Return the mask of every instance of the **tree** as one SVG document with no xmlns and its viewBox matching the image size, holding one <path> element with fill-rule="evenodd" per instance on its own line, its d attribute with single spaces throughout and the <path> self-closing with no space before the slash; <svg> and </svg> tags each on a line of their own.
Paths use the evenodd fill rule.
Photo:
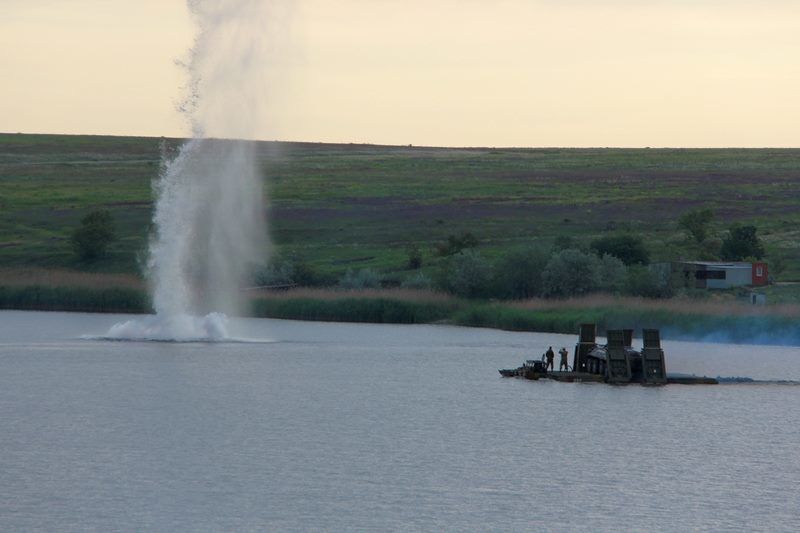
<svg viewBox="0 0 800 533">
<path fill-rule="evenodd" d="M 265 267 L 256 272 L 253 281 L 255 285 L 260 286 L 291 285 L 295 283 L 294 278 L 294 271 L 293 264 L 289 261 L 277 256 L 272 258 L 271 262 Z"/>
<path fill-rule="evenodd" d="M 615 257 L 607 254 L 602 256 L 596 266 L 596 272 L 597 290 L 610 293 L 616 293 L 621 291 L 625 283 L 627 272 L 627 268 L 622 261 Z"/>
<path fill-rule="evenodd" d="M 642 264 L 649 264 L 649 255 L 641 237 L 630 235 L 618 235 L 597 239 L 592 242 L 590 247 L 600 257 L 607 254 L 619 258 L 625 265 Z"/>
<path fill-rule="evenodd" d="M 553 248 L 556 250 L 561 250 L 573 248 L 577 249 L 578 247 L 573 237 L 566 235 L 559 235 L 554 241 Z"/>
<path fill-rule="evenodd" d="M 785 271 L 788 266 L 787 256 L 785 252 L 773 252 L 768 255 L 769 263 L 769 270 L 771 276 L 779 277 Z"/>
<path fill-rule="evenodd" d="M 447 241 L 436 244 L 436 251 L 439 256 L 447 256 L 454 255 L 466 249 L 475 247 L 479 244 L 477 238 L 470 232 L 463 232 L 457 235 L 452 234 L 447 237 Z"/>
<path fill-rule="evenodd" d="M 515 250 L 502 257 L 495 265 L 495 293 L 498 297 L 514 299 L 524 299 L 533 297 L 541 293 L 542 287 L 541 274 L 549 259 L 547 252 L 536 248 L 524 248 L 526 249 Z"/>
<path fill-rule="evenodd" d="M 628 269 L 626 284 L 626 292 L 633 296 L 656 298 L 663 296 L 666 288 L 661 286 L 659 275 L 652 270 L 640 265 L 635 265 Z"/>
<path fill-rule="evenodd" d="M 714 217 L 712 209 L 699 209 L 688 211 L 681 216 L 678 221 L 678 227 L 684 230 L 689 238 L 693 238 L 698 244 L 703 242 L 708 235 L 709 226 Z"/>
<path fill-rule="evenodd" d="M 750 256 L 760 260 L 764 255 L 764 248 L 757 235 L 757 228 L 751 225 L 743 226 L 735 225 L 730 228 L 728 236 L 723 240 L 720 252 L 721 259 L 729 261 L 741 261 Z"/>
<path fill-rule="evenodd" d="M 462 297 L 479 297 L 487 295 L 491 273 L 490 265 L 482 257 L 479 252 L 470 249 L 459 252 L 444 263 L 437 280 L 439 287 L 447 291 Z"/>
<path fill-rule="evenodd" d="M 588 254 L 575 249 L 567 249 L 556 253 L 551 257 L 542 273 L 543 295 L 553 297 L 566 297 L 587 294 L 597 289 L 597 264 L 598 258 L 592 254 Z"/>
<path fill-rule="evenodd" d="M 311 264 L 307 263 L 304 259 L 296 258 L 291 262 L 292 274 L 292 279 L 294 283 L 300 286 L 307 287 L 320 285 L 324 285 L 327 283 L 334 283 L 335 281 L 331 276 L 323 276 L 318 273 Z"/>
<path fill-rule="evenodd" d="M 412 270 L 421 269 L 423 262 L 423 258 L 422 253 L 420 249 L 416 244 L 411 244 L 407 250 L 408 256 L 407 267 Z"/>
<path fill-rule="evenodd" d="M 97 210 L 91 212 L 81 219 L 81 225 L 73 231 L 71 238 L 71 243 L 76 253 L 81 260 L 88 261 L 93 261 L 106 255 L 107 248 L 116 238 L 113 218 L 110 212 L 106 210 Z"/>
<path fill-rule="evenodd" d="M 432 282 L 430 278 L 421 272 L 416 272 L 415 274 L 405 280 L 401 282 L 401 287 L 407 289 L 421 289 L 426 290 L 432 288 Z"/>
</svg>

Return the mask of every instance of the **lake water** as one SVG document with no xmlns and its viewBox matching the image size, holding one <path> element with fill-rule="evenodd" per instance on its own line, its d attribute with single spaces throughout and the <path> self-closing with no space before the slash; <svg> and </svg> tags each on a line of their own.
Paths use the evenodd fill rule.
<svg viewBox="0 0 800 533">
<path fill-rule="evenodd" d="M 387 530 L 464 531 L 733 530 L 796 531 L 800 525 L 800 387 L 787 385 L 666 386 L 653 388 L 503 379 L 496 371 L 540 355 L 549 345 L 573 347 L 576 337 L 439 326 L 402 326 L 318 323 L 252 319 L 233 321 L 235 336 L 271 341 L 258 343 L 188 344 L 80 340 L 83 334 L 101 334 L 125 316 L 0 311 L 0 530 L 189 530 L 346 531 Z M 800 380 L 800 348 L 665 342 L 668 371 Z"/>
</svg>

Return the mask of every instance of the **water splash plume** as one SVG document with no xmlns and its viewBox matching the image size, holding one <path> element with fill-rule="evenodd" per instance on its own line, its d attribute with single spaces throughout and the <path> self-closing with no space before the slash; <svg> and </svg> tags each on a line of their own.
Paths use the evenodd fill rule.
<svg viewBox="0 0 800 533">
<path fill-rule="evenodd" d="M 235 314 L 240 311 L 240 288 L 248 271 L 266 259 L 267 243 L 263 218 L 264 195 L 253 141 L 227 139 L 253 139 L 262 116 L 261 104 L 266 94 L 263 72 L 269 62 L 266 23 L 282 3 L 259 0 L 189 0 L 189 6 L 196 20 L 198 32 L 188 60 L 184 65 L 189 77 L 185 99 L 180 108 L 187 118 L 193 137 L 181 146 L 176 156 L 163 159 L 161 172 L 154 186 L 156 201 L 153 223 L 155 230 L 149 245 L 148 274 L 156 316 L 115 325 L 106 337 L 157 340 L 224 340 L 227 336 L 225 313 Z"/>
</svg>

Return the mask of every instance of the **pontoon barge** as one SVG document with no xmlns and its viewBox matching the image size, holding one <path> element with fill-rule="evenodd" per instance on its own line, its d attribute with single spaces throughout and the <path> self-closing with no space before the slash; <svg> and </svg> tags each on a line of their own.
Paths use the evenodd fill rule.
<svg viewBox="0 0 800 533">
<path fill-rule="evenodd" d="M 683 375 L 669 375 L 666 371 L 664 352 L 661 347 L 659 329 L 643 329 L 643 348 L 637 351 L 632 347 L 633 333 L 631 329 L 607 330 L 607 344 L 599 346 L 596 342 L 596 324 L 582 324 L 580 327 L 579 340 L 575 347 L 571 370 L 561 371 L 547 370 L 545 360 L 529 360 L 516 369 L 500 369 L 500 374 L 505 377 L 519 377 L 532 380 L 545 379 L 566 382 L 597 382 L 613 384 L 626 384 L 637 383 L 645 385 L 682 384 L 718 384 L 715 378 Z"/>
</svg>

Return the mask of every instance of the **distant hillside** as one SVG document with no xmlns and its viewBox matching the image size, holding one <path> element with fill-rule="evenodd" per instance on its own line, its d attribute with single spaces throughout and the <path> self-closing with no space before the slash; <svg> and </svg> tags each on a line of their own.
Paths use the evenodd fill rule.
<svg viewBox="0 0 800 533">
<path fill-rule="evenodd" d="M 409 246 L 419 246 L 425 266 L 435 262 L 434 247 L 449 236 L 470 232 L 478 239 L 480 252 L 493 257 L 511 248 L 529 245 L 550 246 L 557 240 L 581 245 L 599 236 L 627 231 L 643 235 L 653 260 L 706 257 L 732 222 L 755 224 L 781 279 L 800 281 L 800 149 L 463 149 L 259 142 L 260 158 L 267 186 L 270 233 L 280 255 L 299 258 L 318 271 L 336 277 L 349 268 L 374 268 L 398 277 L 405 277 Z M 0 134 L 0 267 L 39 266 L 110 272 L 137 272 L 145 250 L 152 206 L 151 181 L 159 172 L 160 152 L 158 138 Z M 90 266 L 76 261 L 67 238 L 82 216 L 97 207 L 111 210 L 120 235 L 108 258 Z M 703 247 L 689 242 L 675 224 L 682 212 L 701 206 L 715 211 L 715 236 Z M 169 139 L 169 149 L 174 151 L 181 141 Z"/>
</svg>

